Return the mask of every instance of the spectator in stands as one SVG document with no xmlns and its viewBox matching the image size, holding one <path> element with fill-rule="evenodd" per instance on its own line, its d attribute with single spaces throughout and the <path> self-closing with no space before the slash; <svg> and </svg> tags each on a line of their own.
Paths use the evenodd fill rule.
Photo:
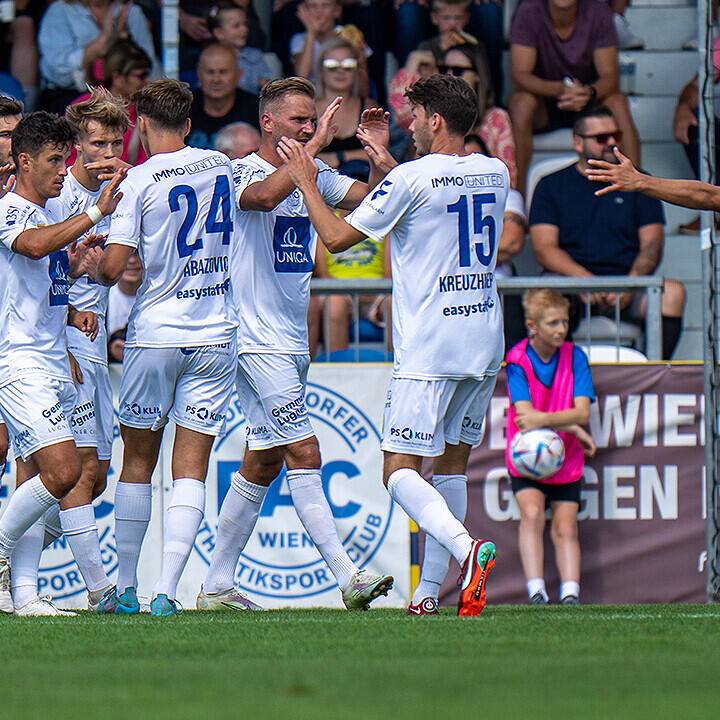
<svg viewBox="0 0 720 720">
<path fill-rule="evenodd" d="M 317 157 L 332 167 L 340 169 L 343 174 L 354 176 L 358 175 L 367 177 L 369 170 L 366 153 L 356 135 L 362 111 L 367 108 L 379 106 L 376 100 L 358 94 L 358 73 L 359 59 L 358 52 L 352 44 L 340 37 L 333 37 L 324 43 L 318 56 L 318 66 L 316 72 L 318 79 L 315 102 L 318 118 L 336 97 L 342 97 L 342 104 L 333 119 L 333 124 L 337 126 L 337 130 L 332 140 Z"/>
<path fill-rule="evenodd" d="M 695 75 L 681 92 L 674 112 L 673 125 L 673 133 L 676 141 L 682 144 L 697 180 L 700 176 L 700 164 L 698 134 L 698 110 L 699 106 L 698 75 Z M 717 99 L 718 90 L 717 86 L 720 79 L 720 36 L 713 41 L 713 79 L 716 93 L 714 120 L 716 138 L 720 138 L 720 114 Z M 680 225 L 678 229 L 681 234 L 698 234 L 700 230 L 700 220 L 699 216 L 687 223 Z M 716 139 L 715 148 L 715 168 L 716 174 L 715 181 L 716 185 L 720 179 L 720 146 Z"/>
<path fill-rule="evenodd" d="M 464 30 L 470 20 L 469 7 L 472 0 L 432 0 L 431 20 L 437 31 L 437 35 L 418 44 L 417 49 L 421 51 L 431 51 L 438 65 L 442 62 L 446 51 L 451 47 L 467 43 L 474 44 L 478 43 L 477 39 Z M 484 63 L 487 67 L 487 59 Z"/>
<path fill-rule="evenodd" d="M 338 28 L 342 10 L 338 0 L 305 0 L 298 5 L 297 15 L 305 28 L 304 32 L 295 34 L 290 41 L 290 53 L 293 63 L 295 75 L 306 78 L 315 84 L 316 78 L 314 74 L 321 45 L 326 41 L 335 36 Z"/>
<path fill-rule="evenodd" d="M 106 321 L 108 344 L 108 357 L 111 362 L 122 362 L 125 342 L 125 331 L 131 310 L 135 300 L 136 293 L 142 281 L 143 270 L 138 254 L 134 252 L 129 256 L 126 268 L 118 283 L 110 288 L 108 299 L 108 307 Z"/>
<path fill-rule="evenodd" d="M 222 127 L 235 122 L 244 121 L 258 128 L 258 97 L 237 87 L 238 71 L 235 52 L 231 47 L 218 43 L 213 43 L 204 49 L 201 54 L 197 70 L 199 83 L 199 88 L 193 93 L 194 98 L 190 116 L 191 128 L 187 141 L 189 145 L 202 148 L 213 148 L 215 141 L 215 136 Z"/>
<path fill-rule="evenodd" d="M 597 449 L 592 437 L 582 426 L 588 423 L 591 402 L 596 398 L 587 358 L 581 349 L 566 341 L 569 325 L 568 300 L 557 292 L 547 289 L 531 289 L 525 293 L 523 300 L 529 337 L 510 349 L 506 357 L 507 380 L 510 405 L 508 415 L 506 460 L 514 494 L 521 514 L 518 530 L 518 542 L 529 601 L 533 605 L 547 605 L 549 600 L 543 576 L 543 538 L 547 506 L 553 512 L 551 533 L 560 580 L 560 605 L 579 605 L 580 585 L 580 547 L 578 537 L 577 517 L 580 504 L 580 487 L 585 455 L 592 457 Z M 559 432 L 565 448 L 565 459 L 560 469 L 549 477 L 539 480 L 518 476 L 510 460 L 509 446 L 517 432 L 549 427 Z"/>
<path fill-rule="evenodd" d="M 577 118 L 573 127 L 573 145 L 579 156 L 576 163 L 542 178 L 534 191 L 530 211 L 530 235 L 536 259 L 546 272 L 573 277 L 593 277 L 599 275 L 624 275 L 637 276 L 653 274 L 662 260 L 664 215 L 660 201 L 640 194 L 613 191 L 600 198 L 595 196 L 596 185 L 585 176 L 589 158 L 617 162 L 613 149 L 620 139 L 619 128 L 609 107 L 599 106 L 588 110 Z M 685 296 L 684 286 L 680 282 L 665 279 L 662 300 L 663 332 L 663 357 L 669 360 L 681 333 Z M 642 293 L 624 293 L 619 296 L 622 320 L 640 323 L 646 312 L 646 296 Z M 589 295 L 592 313 L 614 317 L 615 294 L 600 291 Z"/>
<path fill-rule="evenodd" d="M 640 151 L 637 133 L 632 121 L 626 97 L 618 91 L 619 78 L 617 44 L 610 7 L 599 0 L 525 0 L 518 6 L 510 31 L 510 51 L 511 73 L 515 90 L 507 101 L 516 141 L 519 191 L 525 195 L 526 176 L 532 153 L 532 131 L 546 131 L 573 125 L 578 112 L 597 101 L 601 101 L 611 109 L 623 134 L 622 150 L 637 163 Z"/>
<path fill-rule="evenodd" d="M 618 48 L 622 50 L 635 50 L 644 48 L 644 41 L 633 32 L 624 14 L 626 9 L 630 3 L 630 0 L 609 0 L 609 4 L 613 12 L 613 20 L 618 42 Z"/>
<path fill-rule="evenodd" d="M 103 60 L 99 62 L 102 84 L 115 96 L 129 102 L 132 94 L 143 87 L 149 82 L 151 71 L 151 60 L 142 49 L 130 40 L 117 40 L 109 49 Z M 124 136 L 124 145 L 121 160 L 132 165 L 141 163 L 148 157 L 141 142 L 137 124 L 137 116 L 134 106 L 128 106 L 130 126 Z M 90 93 L 85 93 L 74 100 L 72 104 L 84 101 L 90 97 Z M 74 161 L 74 153 L 68 161 Z"/>
<path fill-rule="evenodd" d="M 10 74 L 19 82 L 23 92 L 23 100 L 26 111 L 30 112 L 34 109 L 38 91 L 38 65 L 37 28 L 45 6 L 44 0 L 14 0 L 15 19 L 0 26 L 0 44 L 1 50 L 0 66 L 2 70 L 8 69 Z"/>
<path fill-rule="evenodd" d="M 245 157 L 247 155 L 258 150 L 260 146 L 261 138 L 260 134 L 256 128 L 249 124 L 244 122 L 237 122 L 226 126 L 219 131 L 215 138 L 215 149 L 226 154 L 231 160 Z"/>
<path fill-rule="evenodd" d="M 0 95 L 0 168 L 4 167 L 15 166 L 11 154 L 11 138 L 12 132 L 23 116 L 23 105 L 18 101 L 12 98 Z M 4 184 L 5 179 L 0 176 L 0 183 Z"/>
<path fill-rule="evenodd" d="M 208 27 L 216 41 L 230 45 L 237 53 L 238 77 L 238 87 L 246 91 L 257 95 L 262 87 L 272 76 L 272 72 L 265 61 L 261 49 L 247 46 L 248 31 L 247 14 L 246 10 L 233 2 L 227 1 L 213 7 L 209 10 L 207 22 Z"/>
<path fill-rule="evenodd" d="M 411 108 L 404 94 L 408 87 L 421 77 L 427 77 L 440 71 L 433 55 L 430 51 L 413 50 L 408 56 L 405 65 L 400 68 L 388 85 L 388 102 L 393 114 L 393 120 L 396 125 L 408 134 L 412 118 Z"/>
<path fill-rule="evenodd" d="M 442 73 L 461 77 L 474 89 L 478 98 L 478 120 L 472 132 L 482 138 L 491 156 L 501 159 L 508 168 L 512 187 L 517 187 L 518 173 L 516 162 L 516 151 L 511 122 L 507 111 L 494 105 L 489 73 L 484 54 L 480 46 L 469 43 L 465 43 L 448 49 L 439 68 Z"/>
<path fill-rule="evenodd" d="M 517 274 L 512 260 L 522 252 L 527 231 L 527 217 L 525 212 L 523 198 L 517 190 L 511 189 L 509 193 L 505 212 L 503 216 L 503 227 L 498 247 L 495 274 L 497 278 L 508 278 Z M 510 347 L 524 338 L 526 334 L 522 306 L 518 295 L 508 294 L 502 296 L 505 343 L 506 347 Z M 490 153 L 484 140 L 479 135 L 471 134 L 465 138 L 465 149 L 466 153 L 479 152 L 486 155 Z"/>
<path fill-rule="evenodd" d="M 113 3 L 109 0 L 56 0 L 49 5 L 40 23 L 38 41 L 40 53 L 40 72 L 46 88 L 41 94 L 38 104 L 42 109 L 62 114 L 69 103 L 85 88 L 87 72 L 96 60 L 104 56 L 111 44 L 117 39 L 130 38 L 141 47 L 156 68 L 155 52 L 147 21 L 141 9 L 131 2 L 125 5 Z"/>
</svg>

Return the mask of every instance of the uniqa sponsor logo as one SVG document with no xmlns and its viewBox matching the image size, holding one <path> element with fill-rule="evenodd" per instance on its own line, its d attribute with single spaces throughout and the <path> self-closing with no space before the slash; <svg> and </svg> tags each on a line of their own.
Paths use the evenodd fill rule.
<svg viewBox="0 0 720 720">
<path fill-rule="evenodd" d="M 372 559 L 385 540 L 393 512 L 392 500 L 381 484 L 380 432 L 364 412 L 346 397 L 325 386 L 308 383 L 305 403 L 319 442 L 323 459 L 322 482 L 341 539 L 351 559 L 361 568 Z M 252 596 L 271 598 L 278 601 L 313 597 L 337 588 L 335 579 L 305 531 L 294 509 L 284 470 L 272 483 L 264 499 L 254 531 L 240 558 L 236 572 L 237 586 Z M 227 416 L 228 433 L 215 447 L 210 460 L 206 514 L 197 536 L 195 550 L 208 565 L 216 540 L 218 514 L 234 472 L 240 468 L 246 435 L 244 416 L 235 396 Z"/>
</svg>

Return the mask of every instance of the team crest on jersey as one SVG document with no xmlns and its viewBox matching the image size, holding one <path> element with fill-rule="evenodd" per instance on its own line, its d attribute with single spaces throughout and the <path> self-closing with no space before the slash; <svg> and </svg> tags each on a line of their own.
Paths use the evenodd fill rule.
<svg viewBox="0 0 720 720">
<path fill-rule="evenodd" d="M 325 386 L 309 383 L 305 399 L 307 408 L 320 444 L 323 459 L 322 482 L 342 541 L 351 559 L 362 568 L 372 559 L 385 540 L 393 512 L 392 501 L 382 485 L 380 477 L 380 433 L 372 421 L 350 400 Z M 268 489 L 253 533 L 240 559 L 236 572 L 237 585 L 250 595 L 273 606 L 282 605 L 283 600 L 313 598 L 337 587 L 334 577 L 307 535 L 295 511 L 283 471 Z M 241 454 L 246 435 L 242 411 L 235 396 L 228 415 L 228 433 L 215 447 L 211 456 L 207 483 L 208 493 L 205 519 L 198 533 L 195 550 L 208 564 L 216 541 L 218 515 L 233 474 L 241 465 Z"/>
<path fill-rule="evenodd" d="M 308 273 L 313 271 L 313 261 L 310 251 L 310 220 L 306 217 L 294 217 L 278 216 L 275 221 L 273 234 L 274 268 L 276 272 L 289 273 Z"/>
<path fill-rule="evenodd" d="M 59 306 L 68 304 L 69 290 L 69 282 L 68 278 L 69 268 L 69 264 L 67 252 L 63 250 L 52 253 L 49 257 L 49 275 L 50 279 L 49 298 L 49 302 L 50 306 Z"/>
</svg>

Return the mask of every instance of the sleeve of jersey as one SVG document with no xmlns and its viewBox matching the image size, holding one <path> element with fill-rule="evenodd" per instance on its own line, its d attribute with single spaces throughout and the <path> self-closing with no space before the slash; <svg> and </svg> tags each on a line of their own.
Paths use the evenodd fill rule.
<svg viewBox="0 0 720 720">
<path fill-rule="evenodd" d="M 0 242 L 8 249 L 14 252 L 13 244 L 17 237 L 26 230 L 38 227 L 38 225 L 34 218 L 36 214 L 31 212 L 28 214 L 27 208 L 10 205 L 5 208 L 6 214 L 6 222 L 0 226 Z M 13 216 L 18 219 L 12 220 Z"/>
<path fill-rule="evenodd" d="M 139 243 L 142 208 L 140 197 L 136 189 L 125 181 L 121 187 L 123 195 L 111 217 L 110 231 L 107 243 L 116 244 L 137 248 Z"/>
<path fill-rule="evenodd" d="M 576 345 L 573 349 L 573 356 L 572 360 L 573 366 L 573 397 L 586 397 L 590 398 L 591 402 L 595 401 L 594 387 L 587 358 L 584 352 Z"/>
<path fill-rule="evenodd" d="M 370 191 L 357 208 L 345 218 L 346 222 L 356 229 L 377 242 L 381 242 L 385 236 L 397 223 L 410 207 L 412 203 L 412 194 L 405 178 L 396 167 L 387 175 L 383 181 Z"/>
<path fill-rule="evenodd" d="M 259 168 L 251 164 L 240 161 L 235 161 L 231 163 L 233 181 L 235 188 L 235 192 L 236 200 L 238 204 L 244 191 L 250 184 L 261 181 L 265 179 L 265 173 Z"/>
<path fill-rule="evenodd" d="M 522 367 L 515 363 L 508 363 L 506 366 L 507 382 L 508 392 L 511 404 L 520 401 L 526 401 L 531 402 L 528 380 Z"/>
<path fill-rule="evenodd" d="M 339 173 L 336 169 L 332 168 L 321 161 L 316 161 L 319 167 L 318 178 L 318 188 L 326 203 L 332 207 L 336 206 L 345 197 L 351 186 L 357 181 Z"/>
</svg>

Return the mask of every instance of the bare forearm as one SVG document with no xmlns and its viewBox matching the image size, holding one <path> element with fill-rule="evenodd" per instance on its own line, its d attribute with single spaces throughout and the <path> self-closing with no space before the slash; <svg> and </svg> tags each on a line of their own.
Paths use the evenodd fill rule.
<svg viewBox="0 0 720 720">
<path fill-rule="evenodd" d="M 308 183 L 299 188 L 301 190 L 309 218 L 318 235 L 318 237 L 328 249 L 332 253 L 340 252 L 350 247 L 362 239 L 362 235 L 356 239 L 357 231 L 346 223 L 343 219 L 336 216 L 326 204 L 315 183 Z"/>
<path fill-rule="evenodd" d="M 529 72 L 523 72 L 521 73 L 513 73 L 512 78 L 514 88 L 518 91 L 524 91 L 540 96 L 557 98 L 562 94 L 564 87 L 561 82 L 545 80 Z"/>
<path fill-rule="evenodd" d="M 588 413 L 579 407 L 560 411 L 543 413 L 546 426 L 554 429 L 560 431 L 572 432 L 571 428 L 576 425 L 585 425 L 588 421 Z"/>
<path fill-rule="evenodd" d="M 294 59 L 294 66 L 296 75 L 300 77 L 309 78 L 312 70 L 313 50 L 315 37 L 306 32 L 305 43 L 302 50 Z"/>
<path fill-rule="evenodd" d="M 709 184 L 697 181 L 670 179 L 643 175 L 638 184 L 638 191 L 655 198 L 678 205 L 694 209 L 720 211 L 720 188 Z"/>
<path fill-rule="evenodd" d="M 662 244 L 653 244 L 652 246 L 641 249 L 632 265 L 628 274 L 631 276 L 636 276 L 651 275 L 656 269 L 660 263 L 662 252 Z"/>
<path fill-rule="evenodd" d="M 596 91 L 596 96 L 597 100 L 601 100 L 617 92 L 618 90 L 618 77 L 614 74 L 609 74 L 598 78 L 592 85 Z"/>
<path fill-rule="evenodd" d="M 560 275 L 571 277 L 593 277 L 593 274 L 577 263 L 572 258 L 568 253 L 558 247 L 551 250 L 539 249 L 535 249 L 535 255 L 538 262 L 545 270 Z"/>
<path fill-rule="evenodd" d="M 94 224 L 87 214 L 83 212 L 57 224 L 25 230 L 14 241 L 13 248 L 16 253 L 35 259 L 44 257 L 64 248 L 89 230 Z"/>
</svg>

